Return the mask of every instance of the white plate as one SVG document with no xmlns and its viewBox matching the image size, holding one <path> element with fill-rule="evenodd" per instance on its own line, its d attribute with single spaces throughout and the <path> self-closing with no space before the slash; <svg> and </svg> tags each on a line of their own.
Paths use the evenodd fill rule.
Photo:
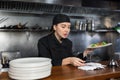
<svg viewBox="0 0 120 80">
<path fill-rule="evenodd" d="M 17 68 L 15 69 L 13 68 L 8 70 L 9 72 L 16 73 L 29 73 L 42 72 L 46 71 L 51 70 L 52 67 L 48 67 L 41 69 L 42 68 L 38 68 L 26 69 L 22 68 L 24 69 Z"/>
<path fill-rule="evenodd" d="M 0 64 L 0 75 L 2 71 L 2 64 Z"/>
<path fill-rule="evenodd" d="M 35 79 L 33 80 L 40 79 L 47 77 L 51 75 L 51 71 L 47 71 L 45 72 L 40 73 L 42 72 L 38 73 L 28 74 L 16 74 L 8 72 L 9 73 L 9 77 L 13 79 L 17 79 L 18 80 L 18 79 L 23 80 L 28 79 L 26 80 L 31 80 Z"/>
<path fill-rule="evenodd" d="M 14 71 L 16 70 L 12 71 L 14 70 L 10 70 L 7 72 L 12 73 L 18 75 L 29 74 L 33 74 L 40 73 L 44 72 L 51 71 L 51 69 L 45 69 L 43 70 L 36 70 L 28 71 L 30 70 L 26 71 Z"/>
<path fill-rule="evenodd" d="M 51 59 L 50 58 L 36 57 L 31 57 L 33 58 L 29 57 L 31 58 L 21 58 L 13 60 L 11 60 L 9 64 L 11 65 L 9 66 L 18 67 L 38 67 L 46 65 L 51 63 Z"/>
<path fill-rule="evenodd" d="M 96 46 L 98 47 L 93 47 L 90 45 L 86 48 L 91 48 L 92 49 L 105 47 L 112 45 L 112 43 L 107 43 L 106 45 Z"/>
<path fill-rule="evenodd" d="M 42 70 L 51 69 L 52 67 L 52 65 L 45 65 L 47 66 L 35 67 L 30 68 L 24 67 L 26 68 L 20 67 L 22 68 L 18 67 L 19 68 L 15 67 L 10 67 L 9 70 L 14 71 L 21 71 L 19 72 L 24 71 L 31 71 Z"/>
</svg>

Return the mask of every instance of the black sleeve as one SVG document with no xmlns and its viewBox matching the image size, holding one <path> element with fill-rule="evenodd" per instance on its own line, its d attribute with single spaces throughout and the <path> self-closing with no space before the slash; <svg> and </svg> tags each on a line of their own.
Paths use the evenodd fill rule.
<svg viewBox="0 0 120 80">
<path fill-rule="evenodd" d="M 42 40 L 39 40 L 38 43 L 38 56 L 40 57 L 44 57 L 51 58 L 48 46 L 46 41 Z"/>
<path fill-rule="evenodd" d="M 55 66 L 61 66 L 62 64 L 62 59 L 58 59 L 60 60 L 52 60 L 52 65 Z"/>
<path fill-rule="evenodd" d="M 83 53 L 81 53 L 77 55 L 77 57 L 83 60 L 86 60 L 87 58 L 88 57 L 83 57 Z"/>
</svg>

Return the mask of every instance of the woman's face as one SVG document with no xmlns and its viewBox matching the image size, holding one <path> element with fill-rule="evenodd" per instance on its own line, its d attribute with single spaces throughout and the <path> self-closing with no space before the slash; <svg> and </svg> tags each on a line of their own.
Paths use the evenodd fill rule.
<svg viewBox="0 0 120 80">
<path fill-rule="evenodd" d="M 55 34 L 59 39 L 63 38 L 67 38 L 69 34 L 70 30 L 71 23 L 69 22 L 64 22 L 60 23 L 56 25 L 53 26 L 54 30 L 55 30 Z"/>
</svg>

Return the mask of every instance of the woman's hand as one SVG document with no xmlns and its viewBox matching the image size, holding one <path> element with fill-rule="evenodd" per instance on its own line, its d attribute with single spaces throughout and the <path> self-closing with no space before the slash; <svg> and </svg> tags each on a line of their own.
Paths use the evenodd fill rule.
<svg viewBox="0 0 120 80">
<path fill-rule="evenodd" d="M 85 65 L 85 61 L 84 61 L 81 59 L 74 57 L 70 57 L 63 59 L 62 64 L 62 65 L 66 65 L 71 64 L 74 66 L 81 66 Z"/>
<path fill-rule="evenodd" d="M 92 53 L 94 49 L 90 48 L 87 48 L 83 53 L 83 57 L 88 56 L 86 55 Z"/>
</svg>

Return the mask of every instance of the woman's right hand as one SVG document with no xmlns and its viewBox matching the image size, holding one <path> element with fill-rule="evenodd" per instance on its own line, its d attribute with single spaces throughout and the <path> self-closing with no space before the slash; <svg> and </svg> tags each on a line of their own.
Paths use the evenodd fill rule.
<svg viewBox="0 0 120 80">
<path fill-rule="evenodd" d="M 75 57 L 70 57 L 63 59 L 62 64 L 62 65 L 66 65 L 71 64 L 74 66 L 81 66 L 85 65 L 85 61 L 82 60 L 82 59 Z"/>
</svg>

